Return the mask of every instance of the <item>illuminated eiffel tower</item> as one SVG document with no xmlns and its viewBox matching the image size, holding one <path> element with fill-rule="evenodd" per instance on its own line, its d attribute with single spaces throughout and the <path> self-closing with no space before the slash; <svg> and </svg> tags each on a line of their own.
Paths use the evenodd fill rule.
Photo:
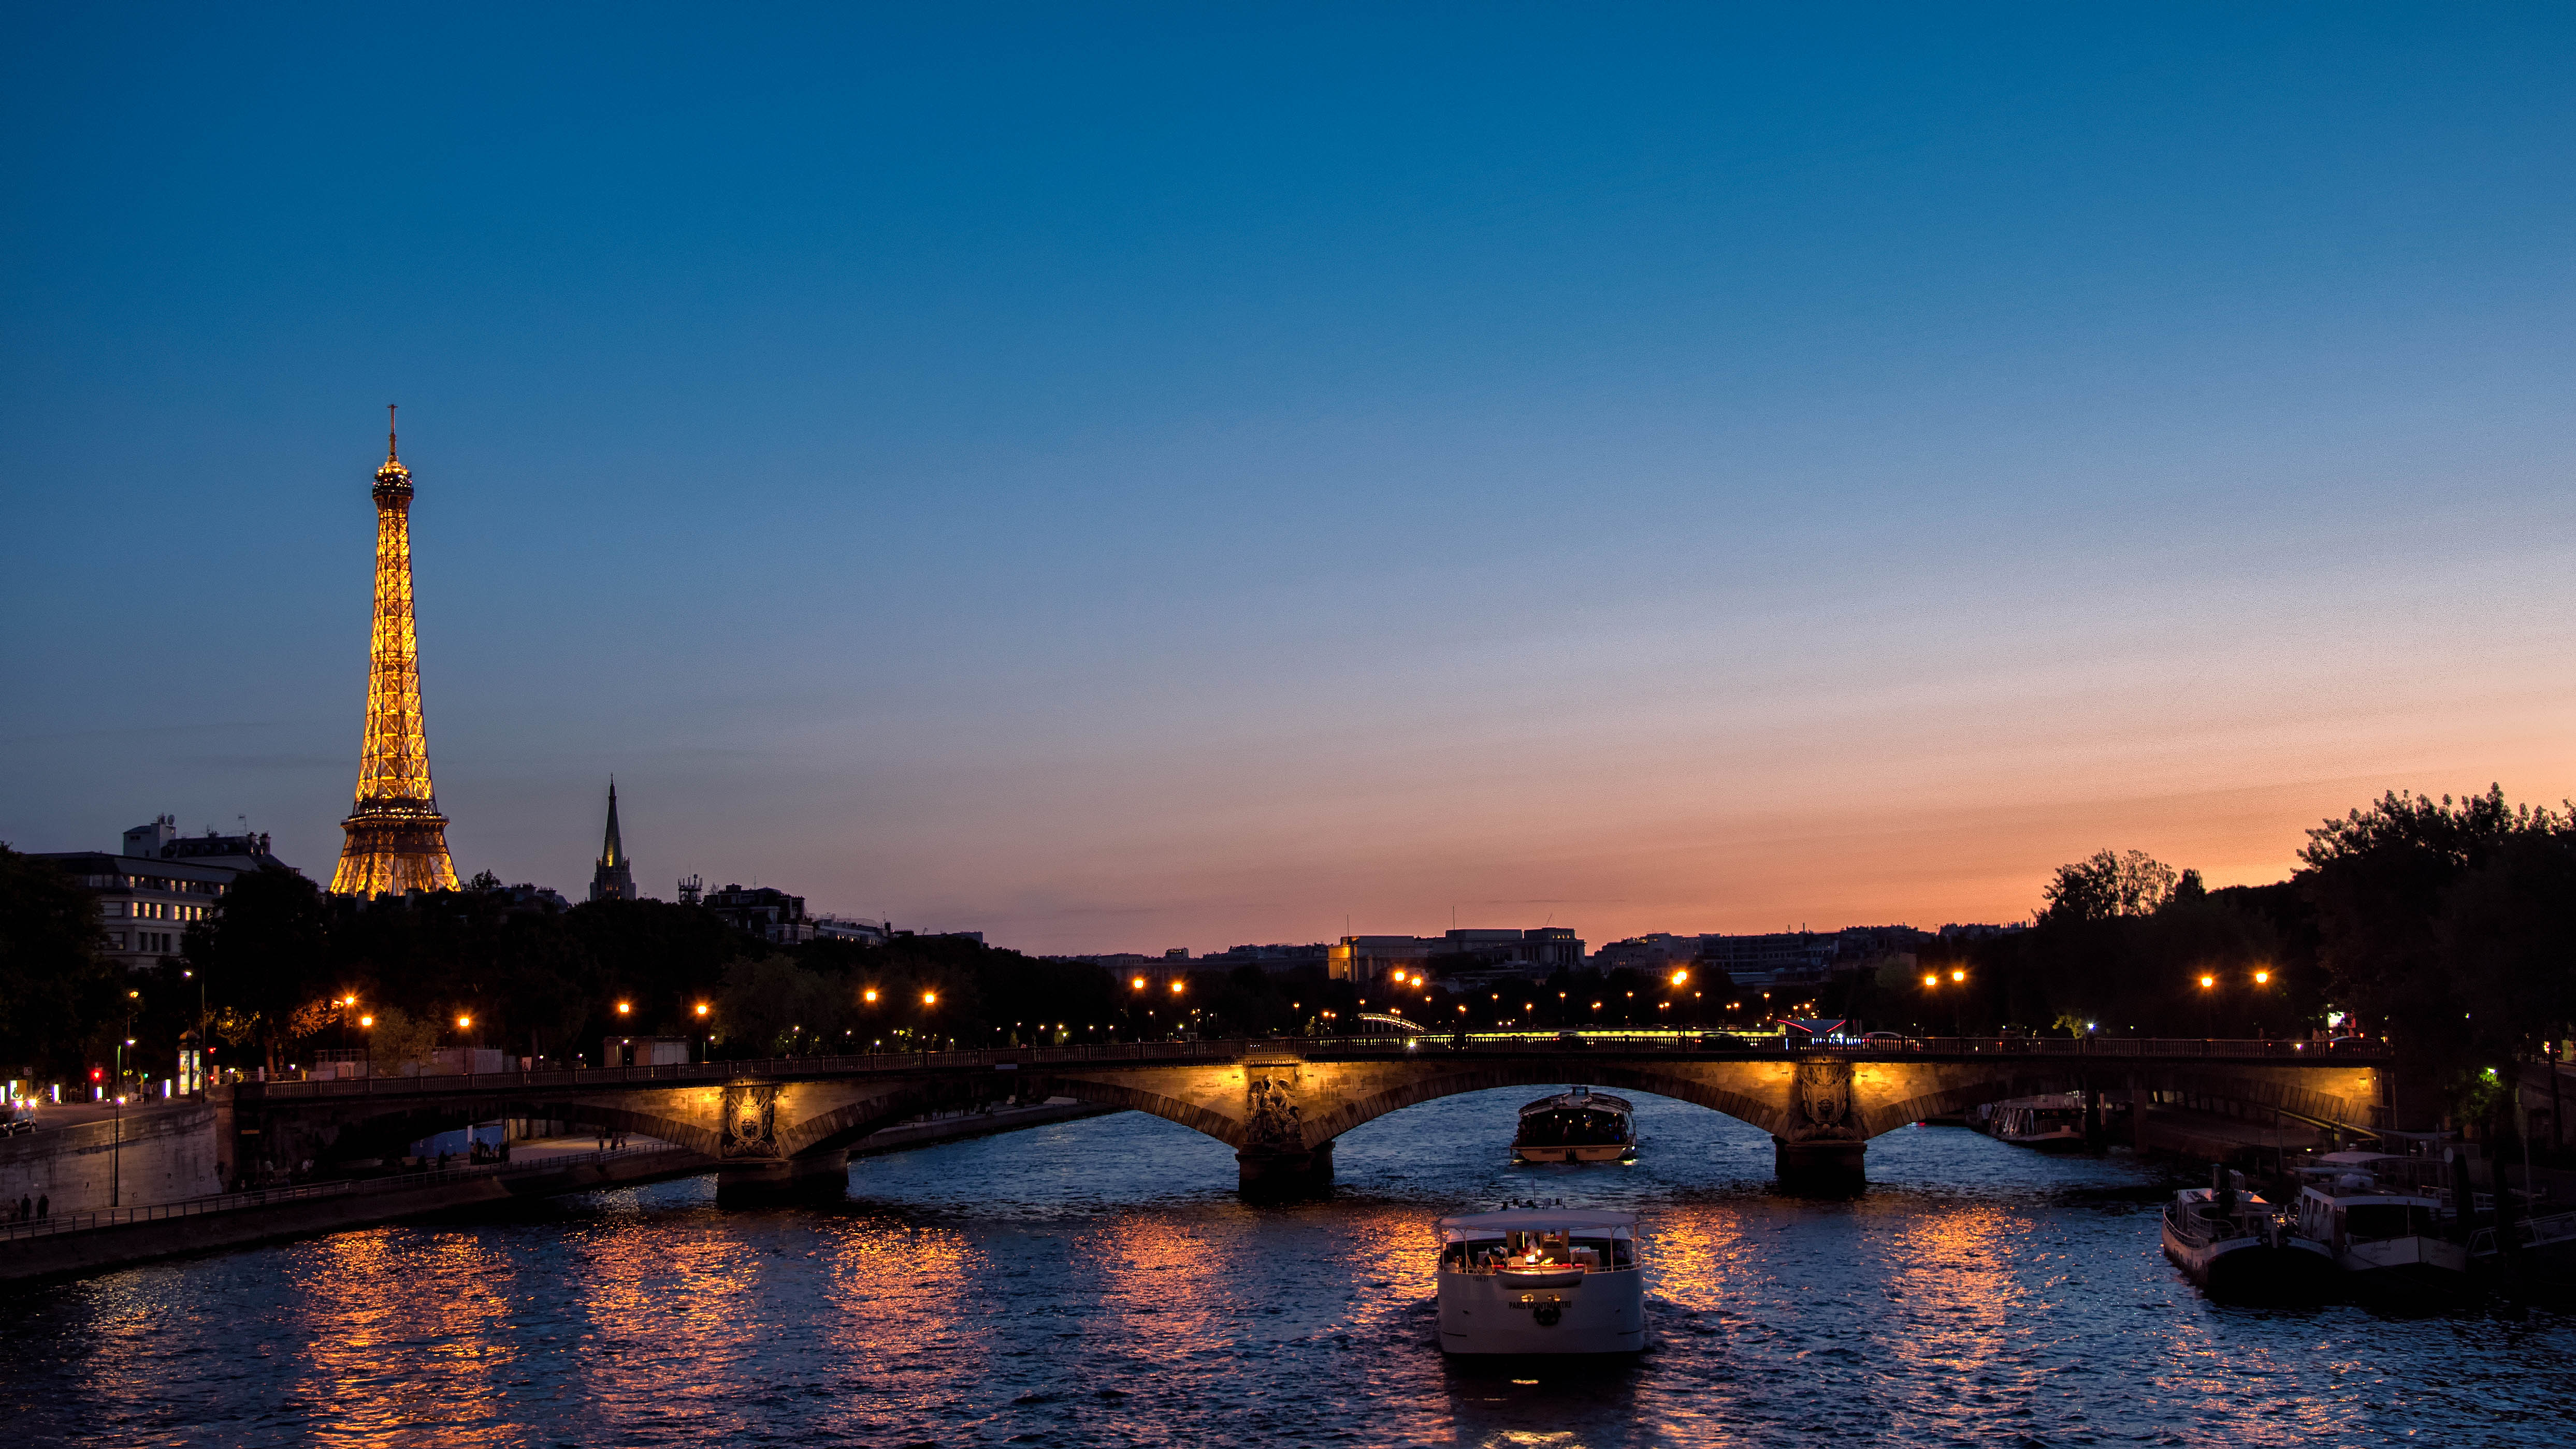
<svg viewBox="0 0 2576 1449">
<path fill-rule="evenodd" d="M 374 476 L 378 526 L 367 711 L 362 758 L 352 813 L 342 822 L 347 839 L 330 888 L 333 893 L 364 896 L 414 890 L 455 890 L 458 883 L 444 838 L 445 818 L 436 807 L 422 717 L 407 519 L 414 489 L 407 469 L 397 460 L 389 406 L 388 458 Z"/>
</svg>

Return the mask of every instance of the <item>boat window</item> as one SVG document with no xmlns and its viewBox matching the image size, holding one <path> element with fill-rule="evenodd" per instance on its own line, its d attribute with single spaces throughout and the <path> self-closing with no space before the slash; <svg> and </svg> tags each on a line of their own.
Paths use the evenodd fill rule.
<svg viewBox="0 0 2576 1449">
<path fill-rule="evenodd" d="M 2361 1204 L 2348 1207 L 2345 1216 L 2345 1230 L 2350 1237 L 2366 1239 L 2394 1238 L 2431 1232 L 2430 1215 L 2427 1209 L 2399 1204 Z"/>
</svg>

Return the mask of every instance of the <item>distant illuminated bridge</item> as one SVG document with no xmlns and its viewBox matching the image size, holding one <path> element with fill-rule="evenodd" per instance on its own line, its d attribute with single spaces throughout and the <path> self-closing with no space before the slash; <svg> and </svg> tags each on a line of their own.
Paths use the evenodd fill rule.
<svg viewBox="0 0 2576 1449">
<path fill-rule="evenodd" d="M 2182 1092 L 2364 1132 L 2388 1125 L 2386 1057 L 2375 1044 L 2170 1039 L 1934 1038 L 1893 1044 L 1796 1050 L 1688 1033 L 1570 1033 L 1173 1042 L 790 1058 L 667 1066 L 257 1083 L 209 1089 L 230 1161 L 278 1166 L 385 1156 L 423 1135 L 505 1115 L 548 1118 L 676 1142 L 716 1161 L 721 1189 L 754 1190 L 845 1173 L 850 1146 L 880 1129 L 932 1110 L 1057 1095 L 1156 1114 L 1234 1146 L 1243 1190 L 1254 1195 L 1296 1194 L 1330 1186 L 1333 1141 L 1356 1126 L 1401 1108 L 1471 1090 L 1578 1083 L 1647 1092 L 1701 1105 L 1770 1132 L 1784 1181 L 1858 1184 L 1867 1140 L 1899 1126 L 2019 1095 L 2128 1089 Z"/>
</svg>

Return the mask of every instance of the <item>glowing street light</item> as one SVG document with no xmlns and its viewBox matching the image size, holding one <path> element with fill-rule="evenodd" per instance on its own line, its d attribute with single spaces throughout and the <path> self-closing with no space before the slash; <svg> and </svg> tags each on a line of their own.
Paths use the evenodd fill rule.
<svg viewBox="0 0 2576 1449">
<path fill-rule="evenodd" d="M 2203 989 L 2212 989 L 2215 985 L 2215 975 L 2204 974 L 2198 979 Z"/>
<path fill-rule="evenodd" d="M 1148 982 L 1144 976 L 1139 975 L 1133 978 L 1131 984 L 1132 988 L 1139 991 L 1146 989 Z"/>
<path fill-rule="evenodd" d="M 922 1003 L 925 1007 L 933 1006 L 937 1003 L 938 997 L 936 991 L 925 991 L 922 996 Z"/>
<path fill-rule="evenodd" d="M 1180 980 L 1175 980 L 1169 984 L 1171 992 L 1176 995 L 1184 993 L 1185 983 Z"/>
<path fill-rule="evenodd" d="M 620 1016 L 630 1015 L 631 1010 L 631 1004 L 626 1001 L 619 1001 L 616 1005 L 616 1010 Z"/>
<path fill-rule="evenodd" d="M 1923 985 L 1928 989 L 1937 988 L 1939 978 L 1936 973 L 1927 973 L 1923 979 Z"/>
<path fill-rule="evenodd" d="M 1966 975 L 1964 969 L 1954 969 L 1951 974 L 1951 978 L 1954 983 L 1963 983 Z"/>
<path fill-rule="evenodd" d="M 368 1015 L 362 1015 L 359 1019 L 359 1025 L 363 1028 L 372 1028 L 375 1018 L 370 1014 Z"/>
<path fill-rule="evenodd" d="M 1688 983 L 1689 977 L 1688 970 L 1676 970 L 1670 978 L 1670 984 L 1677 988 Z"/>
<path fill-rule="evenodd" d="M 879 991 L 874 988 L 869 988 L 863 991 L 863 1001 L 870 1004 L 876 1003 L 879 999 Z"/>
<path fill-rule="evenodd" d="M 2254 980 L 2258 985 L 2267 984 L 2271 973 L 2267 970 L 2257 970 L 2254 974 Z"/>
<path fill-rule="evenodd" d="M 706 1017 L 709 1013 L 710 1008 L 708 1003 L 701 1002 L 695 1005 L 694 1012 L 697 1017 L 702 1018 Z"/>
</svg>

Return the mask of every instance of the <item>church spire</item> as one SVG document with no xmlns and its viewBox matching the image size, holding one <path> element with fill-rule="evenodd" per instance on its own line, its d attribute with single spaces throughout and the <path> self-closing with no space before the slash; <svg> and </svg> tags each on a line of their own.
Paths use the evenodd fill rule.
<svg viewBox="0 0 2576 1449">
<path fill-rule="evenodd" d="M 609 790 L 607 819 L 601 865 L 614 869 L 626 865 L 619 828 L 616 789 L 612 774 Z"/>
<path fill-rule="evenodd" d="M 596 862 L 590 900 L 634 900 L 639 898 L 633 878 L 630 860 L 623 848 L 615 782 L 611 776 L 602 854 Z"/>
</svg>

